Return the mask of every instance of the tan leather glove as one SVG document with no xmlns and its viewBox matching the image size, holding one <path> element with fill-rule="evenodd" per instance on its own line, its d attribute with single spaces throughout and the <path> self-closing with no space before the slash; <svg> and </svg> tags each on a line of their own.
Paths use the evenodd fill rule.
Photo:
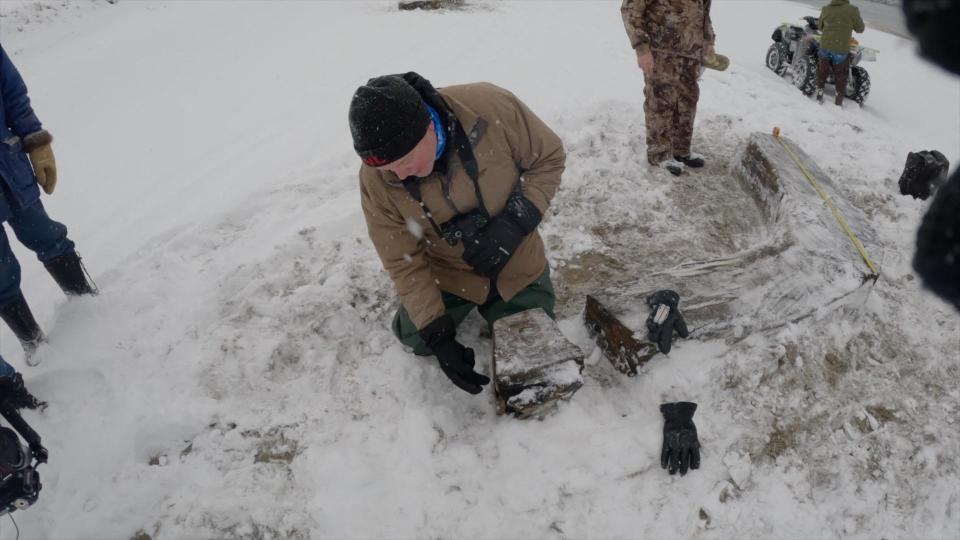
<svg viewBox="0 0 960 540">
<path fill-rule="evenodd" d="M 38 183 L 47 194 L 53 194 L 57 181 L 57 175 L 55 159 L 52 149 L 52 136 L 45 130 L 25 136 L 23 142 L 24 148 L 27 152 L 35 173 Z"/>
<path fill-rule="evenodd" d="M 38 183 L 47 194 L 52 194 L 55 188 L 57 181 L 57 175 L 55 159 L 51 144 L 45 144 L 33 150 L 29 153 L 29 158 L 34 169 Z"/>
</svg>

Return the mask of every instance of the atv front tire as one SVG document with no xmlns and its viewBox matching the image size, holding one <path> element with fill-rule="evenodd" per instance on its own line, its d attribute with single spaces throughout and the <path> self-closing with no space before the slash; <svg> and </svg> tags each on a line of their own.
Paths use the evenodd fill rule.
<svg viewBox="0 0 960 540">
<path fill-rule="evenodd" d="M 866 100 L 870 92 L 871 85 L 868 73 L 864 68 L 854 65 L 851 69 L 851 84 L 852 88 L 848 88 L 847 97 L 853 100 L 863 107 Z"/>
<path fill-rule="evenodd" d="M 816 89 L 816 81 L 817 61 L 815 57 L 811 56 L 807 56 L 798 60 L 794 66 L 793 71 L 793 84 L 806 96 L 812 96 Z"/>
<path fill-rule="evenodd" d="M 773 71 L 779 76 L 783 76 L 786 72 L 788 68 L 789 62 L 788 56 L 789 52 L 788 46 L 781 42 L 776 42 L 769 47 L 766 56 L 766 67 Z"/>
</svg>

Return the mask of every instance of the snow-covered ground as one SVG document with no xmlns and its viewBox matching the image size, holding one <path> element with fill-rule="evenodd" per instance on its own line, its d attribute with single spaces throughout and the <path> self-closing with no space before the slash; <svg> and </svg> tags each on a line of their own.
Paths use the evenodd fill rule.
<svg viewBox="0 0 960 540">
<path fill-rule="evenodd" d="M 730 538 L 748 537 L 955 538 L 960 534 L 958 361 L 960 316 L 919 287 L 909 268 L 914 233 L 925 205 L 898 195 L 896 183 L 908 150 L 939 149 L 954 163 L 960 156 L 960 81 L 916 58 L 911 41 L 869 30 L 860 42 L 881 50 L 867 108 L 818 106 L 762 65 L 774 26 L 814 12 L 814 8 L 788 2 L 720 1 L 713 8 L 719 48 L 734 61 L 728 72 L 704 74 L 695 143 L 712 161 L 712 182 L 748 133 L 779 127 L 832 175 L 844 196 L 867 214 L 882 245 L 874 256 L 884 271 L 873 291 L 856 305 L 738 343 L 684 341 L 636 378 L 623 378 L 593 350 L 579 319 L 583 296 L 561 298 L 564 332 L 590 355 L 583 389 L 542 422 L 496 417 L 489 392 L 472 398 L 449 384 L 434 363 L 407 354 L 386 328 L 395 307 L 392 289 L 365 234 L 345 113 L 354 88 L 371 76 L 415 69 L 439 86 L 485 79 L 513 90 L 562 135 L 570 155 L 563 185 L 544 229 L 560 291 L 566 266 L 586 253 L 618 257 L 604 230 L 625 230 L 645 243 L 634 250 L 694 242 L 709 255 L 748 246 L 684 237 L 698 219 L 684 193 L 705 191 L 694 174 L 677 183 L 643 164 L 642 78 L 621 26 L 618 2 L 473 2 L 468 10 L 443 13 L 397 13 L 394 2 L 48 2 L 0 2 L 0 39 L 28 82 L 35 108 L 55 137 L 61 183 L 44 205 L 67 225 L 103 293 L 67 302 L 28 252 L 13 242 L 24 267 L 24 290 L 49 338 L 40 367 L 26 367 L 12 334 L 2 329 L 2 354 L 24 372 L 28 387 L 52 404 L 43 415 L 27 414 L 51 453 L 38 506 L 15 515 L 23 538 L 152 538 L 667 537 Z M 704 465 L 682 479 L 659 468 L 661 400 L 696 400 Z M 475 319 L 462 332 L 481 358 L 490 351 Z M 14 538 L 13 524 L 0 521 L 0 538 Z"/>
</svg>

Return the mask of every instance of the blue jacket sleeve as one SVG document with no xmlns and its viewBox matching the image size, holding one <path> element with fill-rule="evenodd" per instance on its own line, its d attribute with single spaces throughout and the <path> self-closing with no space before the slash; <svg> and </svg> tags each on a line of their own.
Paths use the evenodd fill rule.
<svg viewBox="0 0 960 540">
<path fill-rule="evenodd" d="M 8 377 L 13 378 L 16 374 L 15 368 L 3 359 L 2 355 L 0 355 L 0 378 Z M 0 396 L 0 400 L 4 399 L 7 396 Z"/>
<path fill-rule="evenodd" d="M 0 44 L 0 105 L 2 105 L 7 127 L 16 135 L 23 137 L 41 130 L 42 126 L 40 121 L 32 109 L 25 84 L 21 76 Z"/>
</svg>

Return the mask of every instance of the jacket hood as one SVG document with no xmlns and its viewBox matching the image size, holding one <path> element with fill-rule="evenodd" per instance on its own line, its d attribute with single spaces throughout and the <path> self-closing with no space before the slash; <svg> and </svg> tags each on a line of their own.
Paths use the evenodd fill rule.
<svg viewBox="0 0 960 540">
<path fill-rule="evenodd" d="M 418 92 L 424 101 L 437 112 L 441 119 L 448 141 L 444 154 L 436 161 L 435 170 L 445 175 L 447 171 L 447 162 L 456 151 L 457 144 L 457 129 L 471 130 L 477 119 L 474 113 L 465 110 L 461 111 L 465 118 L 458 118 L 453 106 L 447 101 L 429 81 L 417 73 L 411 71 L 399 76 Z M 464 119 L 468 124 L 463 124 Z"/>
<path fill-rule="evenodd" d="M 449 112 L 450 108 L 443 99 L 439 93 L 429 81 L 417 73 L 412 71 L 398 76 L 402 78 L 419 93 L 426 103 L 439 112 Z"/>
</svg>

